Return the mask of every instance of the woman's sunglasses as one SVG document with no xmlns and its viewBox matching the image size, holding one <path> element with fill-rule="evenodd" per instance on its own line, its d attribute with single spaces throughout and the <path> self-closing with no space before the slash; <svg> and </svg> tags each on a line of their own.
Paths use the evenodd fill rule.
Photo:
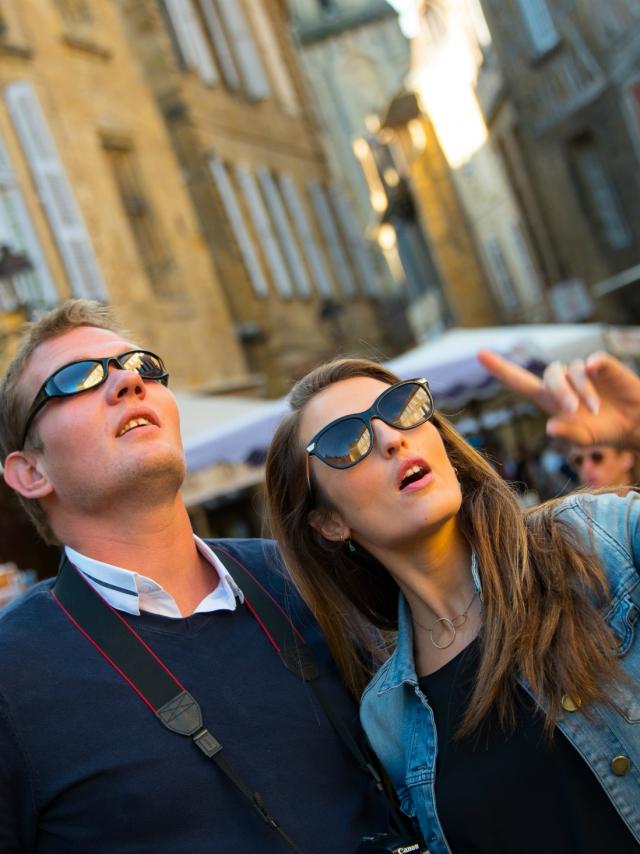
<svg viewBox="0 0 640 854">
<path fill-rule="evenodd" d="M 397 429 L 407 430 L 420 425 L 429 420 L 433 413 L 433 401 L 426 379 L 420 378 L 400 382 L 390 386 L 376 399 L 371 407 L 365 411 L 344 416 L 332 421 L 316 434 L 306 448 L 307 456 L 307 479 L 309 483 L 309 457 L 313 455 L 332 468 L 344 469 L 354 466 L 365 458 L 372 450 L 374 443 L 374 435 L 371 422 L 374 417 Z"/>
<path fill-rule="evenodd" d="M 159 381 L 166 385 L 169 375 L 161 358 L 153 353 L 145 350 L 132 350 L 114 357 L 87 359 L 72 362 L 60 368 L 45 380 L 34 400 L 27 416 L 22 436 L 21 447 L 23 447 L 31 424 L 36 415 L 50 399 L 72 396 L 96 388 L 105 382 L 109 373 L 109 366 L 114 363 L 118 369 L 137 372 L 142 379 Z"/>
</svg>

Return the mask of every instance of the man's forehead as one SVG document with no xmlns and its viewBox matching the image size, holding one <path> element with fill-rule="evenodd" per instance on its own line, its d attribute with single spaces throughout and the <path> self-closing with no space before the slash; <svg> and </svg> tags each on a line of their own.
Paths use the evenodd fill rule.
<svg viewBox="0 0 640 854">
<path fill-rule="evenodd" d="M 34 393 L 53 372 L 68 363 L 85 358 L 96 358 L 117 355 L 139 346 L 114 331 L 93 327 L 77 327 L 41 343 L 33 352 L 28 359 L 23 376 L 24 385 L 35 385 Z"/>
</svg>

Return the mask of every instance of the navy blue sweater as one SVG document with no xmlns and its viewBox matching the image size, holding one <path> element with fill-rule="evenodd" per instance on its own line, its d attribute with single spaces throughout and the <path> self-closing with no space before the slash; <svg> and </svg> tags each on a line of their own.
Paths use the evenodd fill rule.
<svg viewBox="0 0 640 854">
<path fill-rule="evenodd" d="M 288 850 L 214 765 L 185 738 L 167 731 L 128 685 L 69 621 L 53 600 L 50 580 L 38 585 L 0 615 L 0 853 L 5 854 L 144 854 L 201 854 L 226 851 L 283 854 Z M 240 606 L 233 612 L 219 611 L 176 620 L 150 614 L 126 618 L 200 703 L 205 723 L 222 744 L 228 758 L 251 787 L 261 792 L 269 809 L 306 854 L 352 854 L 362 835 L 385 829 L 384 810 L 366 778 L 338 738 L 308 686 L 286 669 L 248 608 Z M 223 543 L 279 598 L 314 649 L 321 663 L 321 681 L 339 716 L 357 733 L 357 712 L 339 681 L 315 623 L 277 570 L 276 548 L 263 540 Z"/>
</svg>

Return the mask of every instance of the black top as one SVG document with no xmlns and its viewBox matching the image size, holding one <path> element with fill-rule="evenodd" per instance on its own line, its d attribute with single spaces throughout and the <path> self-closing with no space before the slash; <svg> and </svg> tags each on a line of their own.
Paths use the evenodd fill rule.
<svg viewBox="0 0 640 854">
<path fill-rule="evenodd" d="M 557 727 L 552 743 L 546 742 L 543 733 L 543 717 L 523 689 L 518 700 L 518 724 L 513 734 L 505 735 L 495 718 L 489 718 L 478 733 L 455 742 L 453 738 L 469 700 L 479 661 L 479 645 L 477 639 L 438 671 L 420 679 L 419 683 L 434 713 L 438 738 L 435 794 L 438 813 L 445 836 L 454 854 L 587 854 L 639 852 L 640 848 L 593 773 L 581 756 Z"/>
</svg>

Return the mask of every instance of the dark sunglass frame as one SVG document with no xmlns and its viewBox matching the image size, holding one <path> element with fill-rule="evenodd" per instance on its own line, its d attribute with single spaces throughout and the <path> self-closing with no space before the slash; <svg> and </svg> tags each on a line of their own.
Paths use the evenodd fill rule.
<svg viewBox="0 0 640 854">
<path fill-rule="evenodd" d="M 310 487 L 309 457 L 313 455 L 332 468 L 343 470 L 354 466 L 366 458 L 374 447 L 374 436 L 371 423 L 373 418 L 378 418 L 395 429 L 408 430 L 425 423 L 432 417 L 434 409 L 433 398 L 431 394 L 427 380 L 423 378 L 416 378 L 399 382 L 390 386 L 378 396 L 370 408 L 361 412 L 348 414 L 332 421 L 320 430 L 306 447 L 307 481 Z M 322 436 L 337 425 L 348 420 L 359 420 L 364 424 L 369 434 L 369 448 L 361 456 L 345 465 L 337 465 L 327 459 L 318 452 L 317 445 Z M 429 413 L 412 425 L 402 426 L 388 419 L 380 410 L 380 405 L 384 398 L 399 388 L 407 385 L 418 385 L 426 391 L 429 408 Z"/>
<path fill-rule="evenodd" d="M 571 466 L 575 468 L 581 468 L 588 458 L 593 465 L 600 465 L 604 460 L 605 454 L 601 451 L 590 451 L 592 452 L 576 454 L 570 457 L 569 461 Z"/>
<path fill-rule="evenodd" d="M 169 375 L 162 359 L 156 354 L 150 351 L 141 349 L 133 349 L 113 357 L 83 359 L 74 361 L 60 367 L 44 381 L 35 397 L 25 421 L 20 448 L 24 447 L 29 430 L 34 418 L 49 400 L 59 398 L 70 397 L 95 389 L 104 383 L 108 379 L 110 365 L 114 363 L 119 370 L 136 370 L 142 379 L 158 381 L 167 386 Z M 97 382 L 84 388 L 67 391 L 58 386 L 55 381 L 60 374 L 70 368 L 82 364 L 88 365 L 87 372 L 98 366 L 102 367 L 102 375 Z M 122 363 L 125 358 L 135 354 L 140 354 L 147 357 L 151 357 L 158 362 L 160 370 L 159 374 L 144 373 L 140 370 L 129 367 Z"/>
</svg>

